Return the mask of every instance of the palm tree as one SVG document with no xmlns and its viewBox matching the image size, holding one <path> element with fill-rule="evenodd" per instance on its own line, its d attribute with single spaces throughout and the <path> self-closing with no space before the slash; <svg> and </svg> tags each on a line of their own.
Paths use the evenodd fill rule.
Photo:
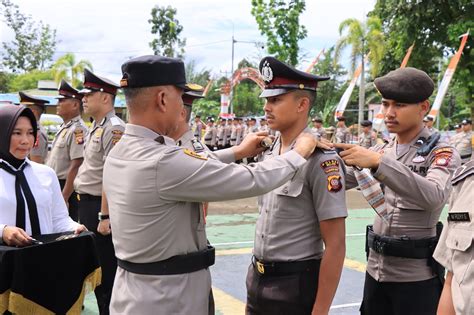
<svg viewBox="0 0 474 315">
<path fill-rule="evenodd" d="M 339 58 L 342 50 L 347 46 L 351 46 L 351 69 L 353 74 L 356 68 L 356 64 L 360 61 L 362 67 L 359 94 L 359 115 L 358 119 L 359 125 L 359 134 L 360 132 L 360 124 L 363 119 L 363 113 L 365 102 L 365 69 L 364 56 L 369 53 L 369 60 L 371 67 L 371 74 L 373 78 L 378 74 L 380 62 L 384 53 L 384 36 L 382 30 L 382 22 L 377 16 L 370 16 L 365 23 L 353 18 L 347 19 L 342 22 L 339 27 L 339 32 L 342 37 L 337 41 L 335 52 L 335 63 Z M 343 36 L 342 35 L 345 30 L 347 30 L 347 34 Z"/>
<path fill-rule="evenodd" d="M 82 81 L 78 78 L 82 74 L 86 68 L 92 71 L 92 65 L 90 61 L 85 60 L 81 60 L 76 63 L 76 59 L 74 53 L 68 53 L 63 56 L 57 59 L 53 67 L 53 71 L 56 83 L 58 83 L 63 79 L 67 81 L 71 82 L 73 87 L 78 87 Z"/>
</svg>

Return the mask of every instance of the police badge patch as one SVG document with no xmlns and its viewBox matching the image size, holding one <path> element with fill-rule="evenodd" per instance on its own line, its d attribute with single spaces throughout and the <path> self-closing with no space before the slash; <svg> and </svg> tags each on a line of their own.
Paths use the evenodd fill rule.
<svg viewBox="0 0 474 315">
<path fill-rule="evenodd" d="M 76 144 L 80 145 L 84 143 L 84 133 L 82 129 L 75 129 L 74 132 L 75 140 Z"/>
<path fill-rule="evenodd" d="M 327 177 L 328 181 L 328 185 L 327 188 L 329 192 L 337 192 L 341 190 L 342 186 L 341 180 L 341 176 L 339 175 L 333 175 Z"/>
<path fill-rule="evenodd" d="M 112 144 L 115 145 L 121 138 L 123 134 L 124 133 L 120 130 L 112 130 Z"/>
<path fill-rule="evenodd" d="M 261 75 L 264 81 L 268 82 L 272 81 L 273 77 L 273 72 L 270 66 L 268 61 L 265 61 L 262 67 L 261 71 Z"/>
</svg>

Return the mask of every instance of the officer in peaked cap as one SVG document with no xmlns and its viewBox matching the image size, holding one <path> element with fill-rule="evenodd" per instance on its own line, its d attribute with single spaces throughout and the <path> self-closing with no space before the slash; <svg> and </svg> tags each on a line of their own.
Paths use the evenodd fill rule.
<svg viewBox="0 0 474 315">
<path fill-rule="evenodd" d="M 129 111 L 131 123 L 127 124 L 124 136 L 107 158 L 104 169 L 104 189 L 108 199 L 118 266 L 110 309 L 112 313 L 135 314 L 183 314 L 204 315 L 209 313 L 209 296 L 211 285 L 209 267 L 214 261 L 214 249 L 208 246 L 205 230 L 205 216 L 202 210 L 202 202 L 242 198 L 266 192 L 280 185 L 293 176 L 297 168 L 304 164 L 298 153 L 293 150 L 285 154 L 277 161 L 249 168 L 232 163 L 228 164 L 201 155 L 193 151 L 176 146 L 176 140 L 169 137 L 178 126 L 183 117 L 183 92 L 187 89 L 183 62 L 179 59 L 157 56 L 142 56 L 128 61 L 122 65 L 123 78 L 121 82 Z M 246 142 L 252 141 L 252 152 L 235 147 L 228 150 L 237 159 L 263 151 L 256 149 L 263 136 L 252 135 Z M 303 137 L 306 149 L 314 145 L 313 138 Z M 303 143 L 300 139 L 294 149 L 298 151 Z"/>
<path fill-rule="evenodd" d="M 311 131 L 321 138 L 325 138 L 326 136 L 326 131 L 322 124 L 323 122 L 321 118 L 319 117 L 314 117 L 312 120 L 313 127 L 312 125 Z"/>
<path fill-rule="evenodd" d="M 456 138 L 455 146 L 461 156 L 462 162 L 463 164 L 467 162 L 471 159 L 472 155 L 472 146 L 474 143 L 474 135 L 472 131 L 472 119 L 463 119 L 461 123 L 462 130 Z"/>
<path fill-rule="evenodd" d="M 68 84 L 66 81 L 62 80 L 58 92 L 59 94 L 56 98 L 58 99 L 57 114 L 63 118 L 63 122 L 53 141 L 51 151 L 48 160 L 47 165 L 53 169 L 58 177 L 63 196 L 69 208 L 69 215 L 76 221 L 78 221 L 78 204 L 77 195 L 74 191 L 73 183 L 78 170 L 83 161 L 83 152 L 84 142 L 87 135 L 87 128 L 81 117 L 82 109 L 82 101 L 83 95 L 78 93 L 78 91 Z"/>
<path fill-rule="evenodd" d="M 424 117 L 423 121 L 425 125 L 431 133 L 438 132 L 440 132 L 435 128 L 433 127 L 434 121 L 434 117 L 428 115 Z"/>
<path fill-rule="evenodd" d="M 45 164 L 48 153 L 48 136 L 46 131 L 44 127 L 40 124 L 40 120 L 41 116 L 46 110 L 46 104 L 51 103 L 47 100 L 32 96 L 24 92 L 19 92 L 20 104 L 29 107 L 33 112 L 35 116 L 38 126 L 38 136 L 30 153 L 30 160 L 38 163 Z"/>
<path fill-rule="evenodd" d="M 368 259 L 361 314 L 435 314 L 444 278 L 444 269 L 432 259 L 432 255 L 442 227 L 438 220 L 452 189 L 450 182 L 455 170 L 460 164 L 460 158 L 457 151 L 434 135 L 423 125 L 423 118 L 428 112 L 431 106 L 428 100 L 434 89 L 434 83 L 426 73 L 414 68 L 400 68 L 374 80 L 374 84 L 382 97 L 382 111 L 388 132 L 397 134 L 389 143 L 375 145 L 370 150 L 357 145 L 345 144 L 334 144 L 343 150 L 340 155 L 348 165 L 370 169 L 374 177 L 384 185 L 384 198 L 386 211 L 375 218 L 373 226 L 368 226 L 366 239 Z M 352 168 L 348 168 L 346 185 L 348 189 L 358 185 Z"/>
<path fill-rule="evenodd" d="M 111 150 L 120 140 L 125 128 L 125 123 L 115 115 L 114 105 L 115 97 L 119 86 L 110 80 L 98 76 L 85 68 L 83 88 L 80 93 L 84 95 L 83 100 L 84 112 L 92 117 L 94 121 L 88 132 L 88 136 L 84 141 L 84 160 L 80 167 L 74 183 L 75 190 L 78 194 L 79 204 L 79 221 L 96 234 L 96 242 L 98 249 L 99 258 L 102 269 L 102 284 L 95 289 L 100 314 L 108 314 L 112 289 L 117 265 L 112 241 L 107 202 L 102 202 L 103 169 L 105 160 Z"/>
<path fill-rule="evenodd" d="M 346 117 L 342 116 L 338 116 L 337 119 L 336 130 L 334 134 L 333 135 L 333 141 L 336 143 L 349 143 L 350 141 L 350 133 L 345 123 L 346 119 Z"/>
<path fill-rule="evenodd" d="M 377 137 L 375 132 L 372 129 L 372 121 L 368 120 L 364 120 L 360 122 L 362 127 L 362 132 L 359 137 L 359 143 L 362 147 L 369 148 L 375 145 Z"/>
<path fill-rule="evenodd" d="M 345 255 L 345 219 L 347 212 L 345 201 L 344 172 L 342 161 L 333 150 L 316 150 L 307 161 L 307 166 L 283 185 L 259 198 L 259 215 L 257 220 L 252 262 L 248 269 L 247 280 L 247 299 L 246 314 L 327 314 L 337 288 Z M 314 137 L 308 125 L 309 113 L 315 101 L 318 83 L 329 78 L 314 75 L 299 71 L 271 57 L 265 57 L 260 63 L 260 72 L 266 84 L 261 96 L 266 98 L 264 109 L 269 127 L 280 132 L 271 147 L 261 155 L 263 162 L 275 160 L 290 149 L 299 135 L 310 134 Z"/>
</svg>

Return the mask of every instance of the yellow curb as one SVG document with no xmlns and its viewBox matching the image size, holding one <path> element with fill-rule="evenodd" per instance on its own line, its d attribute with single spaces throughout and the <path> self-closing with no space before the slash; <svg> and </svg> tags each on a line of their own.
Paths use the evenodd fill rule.
<svg viewBox="0 0 474 315">
<path fill-rule="evenodd" d="M 240 248 L 238 249 L 233 249 L 221 250 L 217 250 L 216 253 L 217 256 L 228 255 L 236 255 L 247 254 L 251 254 L 253 248 Z"/>
<path fill-rule="evenodd" d="M 225 315 L 240 315 L 245 314 L 245 303 L 244 303 L 228 294 L 217 288 L 216 287 L 212 287 L 215 303 L 215 309 Z"/>
<path fill-rule="evenodd" d="M 361 272 L 365 273 L 366 271 L 366 264 L 354 260 L 348 259 L 346 258 L 344 261 L 344 267 L 355 270 Z"/>
</svg>

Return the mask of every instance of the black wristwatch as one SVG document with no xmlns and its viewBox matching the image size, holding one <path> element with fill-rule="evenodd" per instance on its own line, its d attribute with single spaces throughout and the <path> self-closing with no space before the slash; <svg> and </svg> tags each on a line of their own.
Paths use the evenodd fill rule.
<svg viewBox="0 0 474 315">
<path fill-rule="evenodd" d="M 107 214 L 103 214 L 101 211 L 100 213 L 99 211 L 98 216 L 99 221 L 100 221 L 104 220 L 109 219 L 109 215 Z"/>
</svg>

